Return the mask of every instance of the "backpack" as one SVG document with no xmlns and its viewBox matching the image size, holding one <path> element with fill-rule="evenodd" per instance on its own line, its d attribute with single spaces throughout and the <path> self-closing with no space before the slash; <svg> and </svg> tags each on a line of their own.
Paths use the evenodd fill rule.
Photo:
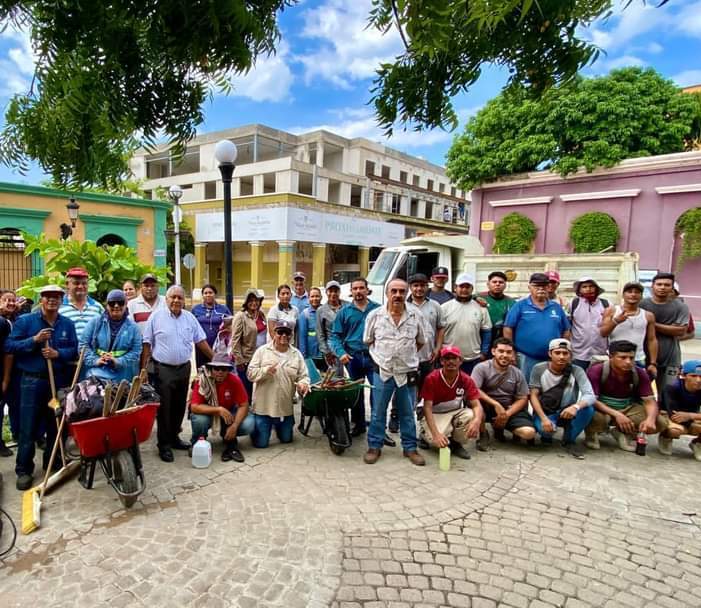
<svg viewBox="0 0 701 608">
<path fill-rule="evenodd" d="M 69 422 L 74 422 L 102 416 L 106 383 L 105 381 L 94 376 L 91 376 L 86 379 L 77 383 L 74 388 L 66 393 L 61 400 L 62 405 L 65 409 L 65 413 Z"/>
<path fill-rule="evenodd" d="M 572 318 L 577 307 L 580 301 L 580 297 L 576 297 L 572 299 L 571 303 L 570 318 Z M 603 298 L 599 298 L 604 308 L 609 308 L 610 304 L 609 301 Z"/>
<path fill-rule="evenodd" d="M 600 381 L 600 391 L 603 391 L 603 388 L 610 374 L 610 360 L 607 359 L 602 365 L 602 373 Z M 629 389 L 635 393 L 637 393 L 639 382 L 639 376 L 637 366 L 634 365 L 632 370 L 633 374 L 633 378 L 630 384 Z"/>
<path fill-rule="evenodd" d="M 572 366 L 570 363 L 563 371 L 562 377 L 556 385 L 541 393 L 539 399 L 545 414 L 549 416 L 557 413 L 560 411 L 562 399 L 572 373 Z"/>
</svg>

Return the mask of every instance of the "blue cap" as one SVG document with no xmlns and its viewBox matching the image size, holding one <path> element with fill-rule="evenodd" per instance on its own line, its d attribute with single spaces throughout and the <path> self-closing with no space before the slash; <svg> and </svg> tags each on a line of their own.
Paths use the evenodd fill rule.
<svg viewBox="0 0 701 608">
<path fill-rule="evenodd" d="M 113 289 L 107 294 L 106 302 L 126 302 L 127 298 L 123 290 L 117 289 Z"/>
<path fill-rule="evenodd" d="M 701 375 L 701 360 L 691 360 L 684 363 L 682 367 L 682 374 L 696 374 Z"/>
</svg>

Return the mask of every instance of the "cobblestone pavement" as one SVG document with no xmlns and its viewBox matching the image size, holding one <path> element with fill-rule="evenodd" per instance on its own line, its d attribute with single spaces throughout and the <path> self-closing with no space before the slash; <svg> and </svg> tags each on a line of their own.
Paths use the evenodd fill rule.
<svg viewBox="0 0 701 608">
<path fill-rule="evenodd" d="M 219 462 L 220 444 L 215 442 L 215 461 L 208 470 L 192 469 L 185 454 L 178 451 L 174 466 L 159 462 L 152 440 L 142 447 L 148 488 L 134 508 L 125 512 L 98 470 L 95 490 L 85 491 L 74 480 L 45 498 L 40 530 L 19 539 L 17 549 L 0 563 L 0 604 L 4 606 L 261 606 L 359 608 L 530 606 L 603 607 L 698 607 L 701 584 L 701 497 L 697 489 L 701 465 L 692 459 L 684 441 L 676 441 L 674 457 L 660 457 L 652 443 L 645 458 L 615 450 L 613 440 L 602 439 L 602 449 L 581 462 L 564 456 L 560 449 L 502 445 L 467 462 L 454 460 L 451 472 L 439 472 L 436 453 L 427 453 L 428 466 L 418 469 L 402 458 L 400 448 L 386 449 L 376 466 L 363 465 L 361 457 L 366 445 L 361 440 L 341 457 L 333 455 L 314 424 L 312 438 L 296 436 L 294 444 L 256 451 L 244 440 L 245 465 Z M 0 459 L 0 470 L 6 478 L 2 505 L 18 518 L 21 494 L 14 490 L 13 459 Z"/>
</svg>

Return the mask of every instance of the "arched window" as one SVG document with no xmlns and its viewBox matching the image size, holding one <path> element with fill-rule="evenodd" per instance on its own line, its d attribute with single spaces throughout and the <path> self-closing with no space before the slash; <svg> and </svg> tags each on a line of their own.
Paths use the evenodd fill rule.
<svg viewBox="0 0 701 608">
<path fill-rule="evenodd" d="M 99 246 L 105 246 L 122 245 L 126 246 L 127 244 L 123 238 L 117 235 L 113 234 L 106 234 L 101 237 L 97 240 L 96 244 Z"/>
</svg>

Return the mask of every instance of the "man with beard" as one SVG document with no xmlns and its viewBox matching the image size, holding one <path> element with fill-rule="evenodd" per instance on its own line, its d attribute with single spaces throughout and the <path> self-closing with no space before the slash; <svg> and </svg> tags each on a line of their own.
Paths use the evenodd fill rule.
<svg viewBox="0 0 701 608">
<path fill-rule="evenodd" d="M 455 298 L 441 305 L 440 328 L 437 332 L 436 348 L 440 349 L 444 344 L 450 344 L 458 347 L 462 353 L 463 362 L 460 369 L 469 375 L 475 365 L 488 357 L 491 338 L 491 323 L 487 309 L 473 299 L 474 278 L 469 273 L 463 273 L 457 276 L 455 284 Z"/>
</svg>

